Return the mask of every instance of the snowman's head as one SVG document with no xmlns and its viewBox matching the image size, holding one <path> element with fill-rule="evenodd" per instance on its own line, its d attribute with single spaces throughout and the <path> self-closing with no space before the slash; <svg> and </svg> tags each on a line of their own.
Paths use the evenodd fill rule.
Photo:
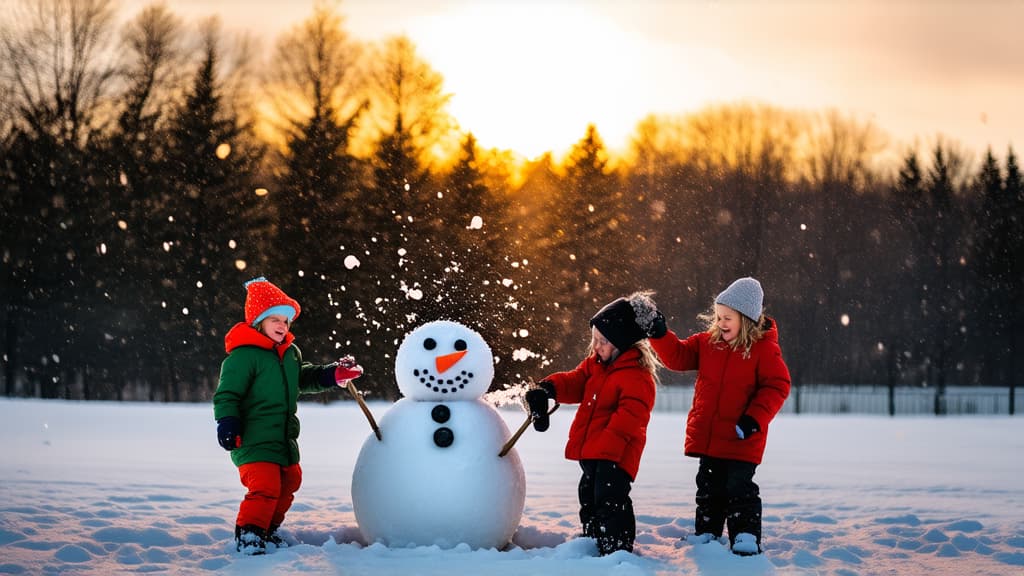
<svg viewBox="0 0 1024 576">
<path fill-rule="evenodd" d="M 416 400 L 432 401 L 447 400 L 468 400 L 477 398 L 486 393 L 493 379 L 494 369 L 492 352 L 480 334 L 459 323 L 448 321 L 434 321 L 421 326 L 406 335 L 397 352 L 395 370 L 398 387 L 404 396 Z"/>
</svg>

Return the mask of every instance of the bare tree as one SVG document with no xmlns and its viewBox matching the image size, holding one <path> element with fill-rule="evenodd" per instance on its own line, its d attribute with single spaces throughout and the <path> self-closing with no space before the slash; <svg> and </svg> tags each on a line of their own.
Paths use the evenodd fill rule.
<svg viewBox="0 0 1024 576">
<path fill-rule="evenodd" d="M 765 213 L 770 203 L 777 199 L 786 182 L 792 181 L 801 123 L 797 115 L 777 108 L 761 105 L 737 104 L 710 107 L 688 118 L 685 130 L 684 155 L 705 182 L 715 183 L 714 207 L 716 211 L 713 218 L 722 232 L 714 236 L 715 244 L 710 247 L 721 257 L 733 259 L 740 274 L 760 274 L 765 242 Z M 716 283 L 725 282 L 725 277 L 712 279 Z"/>
<path fill-rule="evenodd" d="M 798 345 L 809 351 L 808 375 L 818 378 L 833 373 L 832 366 L 851 360 L 840 356 L 858 354 L 847 345 L 834 346 L 849 332 L 864 329 L 872 324 L 858 317 L 851 327 L 842 327 L 837 318 L 837 311 L 853 313 L 860 303 L 878 293 L 869 289 L 873 285 L 896 285 L 892 270 L 883 278 L 880 271 L 871 266 L 870 250 L 876 247 L 881 238 L 878 224 L 887 220 L 877 213 L 871 214 L 872 199 L 864 197 L 873 184 L 876 162 L 885 145 L 885 137 L 870 121 L 862 122 L 833 110 L 809 118 L 804 175 L 813 198 L 810 203 L 813 219 L 808 228 L 798 233 L 799 238 L 810 236 L 810 240 L 801 240 L 814 248 L 797 251 L 794 266 L 798 292 L 805 298 L 812 298 L 819 305 L 800 308 L 801 324 L 819 326 L 829 337 L 807 337 L 803 332 L 792 335 Z M 873 311 L 882 305 L 872 305 Z"/>
<path fill-rule="evenodd" d="M 312 118 L 328 118 L 342 124 L 346 122 L 338 119 L 354 116 L 362 104 L 354 95 L 357 88 L 357 64 L 361 49 L 360 45 L 351 39 L 345 29 L 343 17 L 324 3 L 317 3 L 312 16 L 290 30 L 278 41 L 266 78 L 266 87 L 276 116 L 271 123 L 286 136 L 293 135 L 295 129 L 304 125 Z"/>
<path fill-rule="evenodd" d="M 103 99 L 111 86 L 113 67 L 106 62 L 113 11 L 108 0 L 21 0 L 11 6 L 0 42 L 0 53 L 10 98 L 3 106 L 12 110 L 10 144 L 4 155 L 8 162 L 9 186 L 4 190 L 3 219 L 0 223 L 0 251 L 11 266 L 4 266 L 5 351 L 8 355 L 7 383 L 9 387 L 17 372 L 26 375 L 32 387 L 38 382 L 42 396 L 66 395 L 75 372 L 97 361 L 82 345 L 83 331 L 77 329 L 77 321 L 92 322 L 93 283 L 96 261 L 94 219 L 101 208 L 96 200 L 89 144 L 101 131 Z M 42 349 L 50 349 L 48 342 L 59 342 L 63 364 L 40 360 Z M 67 291 L 67 286 L 80 286 L 80 290 Z"/>
<path fill-rule="evenodd" d="M 146 7 L 123 28 L 121 40 L 122 63 L 119 67 L 124 87 L 123 107 L 118 120 L 119 130 L 124 138 L 131 140 L 144 140 L 157 126 L 172 104 L 175 88 L 183 83 L 184 53 L 182 45 L 183 26 L 181 20 L 173 14 L 162 4 L 155 4 Z"/>
<path fill-rule="evenodd" d="M 454 121 L 446 110 L 452 95 L 443 92 L 443 77 L 418 55 L 414 45 L 407 36 L 397 36 L 387 40 L 369 57 L 366 88 L 370 105 L 369 114 L 371 122 L 366 126 L 372 140 L 379 142 L 378 150 L 387 153 L 389 147 L 400 164 L 392 165 L 395 177 L 408 179 L 421 177 L 418 172 L 432 163 L 431 153 L 448 138 L 457 138 Z"/>
<path fill-rule="evenodd" d="M 110 32 L 114 12 L 111 0 L 19 0 L 13 8 L 9 33 L 4 35 L 1 56 L 6 60 L 12 80 L 13 102 L 20 112 L 24 130 L 51 135 L 58 143 L 81 146 L 91 134 L 102 98 L 110 87 L 114 69 L 105 59 L 112 36 Z"/>
</svg>

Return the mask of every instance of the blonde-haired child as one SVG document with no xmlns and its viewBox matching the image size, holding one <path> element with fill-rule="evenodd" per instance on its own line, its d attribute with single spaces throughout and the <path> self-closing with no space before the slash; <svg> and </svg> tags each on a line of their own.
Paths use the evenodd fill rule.
<svg viewBox="0 0 1024 576">
<path fill-rule="evenodd" d="M 784 404 L 790 389 L 790 375 L 781 353 L 776 322 L 763 314 L 763 289 L 757 279 L 746 277 L 735 281 L 715 298 L 712 311 L 699 317 L 707 322 L 706 330 L 682 340 L 667 329 L 660 313 L 650 342 L 665 367 L 677 371 L 697 370 L 693 404 L 687 418 L 684 454 L 700 459 L 696 482 L 695 540 L 700 541 L 720 538 L 727 525 L 732 552 L 741 555 L 760 554 L 761 548 L 762 505 L 758 486 L 753 480 L 756 467 L 761 463 L 768 435 L 769 424 Z"/>
</svg>

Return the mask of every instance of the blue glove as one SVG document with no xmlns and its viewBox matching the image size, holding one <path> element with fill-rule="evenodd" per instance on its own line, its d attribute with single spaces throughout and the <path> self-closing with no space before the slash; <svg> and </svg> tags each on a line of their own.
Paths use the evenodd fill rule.
<svg viewBox="0 0 1024 576">
<path fill-rule="evenodd" d="M 234 416 L 227 416 L 218 420 L 217 435 L 218 442 L 225 450 L 230 451 L 241 446 L 242 441 L 241 436 L 241 422 L 239 418 Z"/>
<path fill-rule="evenodd" d="M 737 435 L 739 439 L 747 439 L 752 435 L 760 431 L 760 425 L 751 416 L 744 414 L 739 419 L 735 427 Z"/>
</svg>

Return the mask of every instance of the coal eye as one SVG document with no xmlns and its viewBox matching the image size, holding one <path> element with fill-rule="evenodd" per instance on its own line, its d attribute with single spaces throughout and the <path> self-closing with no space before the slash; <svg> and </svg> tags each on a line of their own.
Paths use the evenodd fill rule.
<svg viewBox="0 0 1024 576">
<path fill-rule="evenodd" d="M 459 339 L 454 344 L 454 348 L 458 351 L 462 351 L 467 349 L 467 344 L 465 340 Z"/>
<path fill-rule="evenodd" d="M 435 349 L 437 345 L 436 341 L 432 338 L 428 338 L 424 341 L 423 345 L 426 350 L 431 350 Z"/>
</svg>

